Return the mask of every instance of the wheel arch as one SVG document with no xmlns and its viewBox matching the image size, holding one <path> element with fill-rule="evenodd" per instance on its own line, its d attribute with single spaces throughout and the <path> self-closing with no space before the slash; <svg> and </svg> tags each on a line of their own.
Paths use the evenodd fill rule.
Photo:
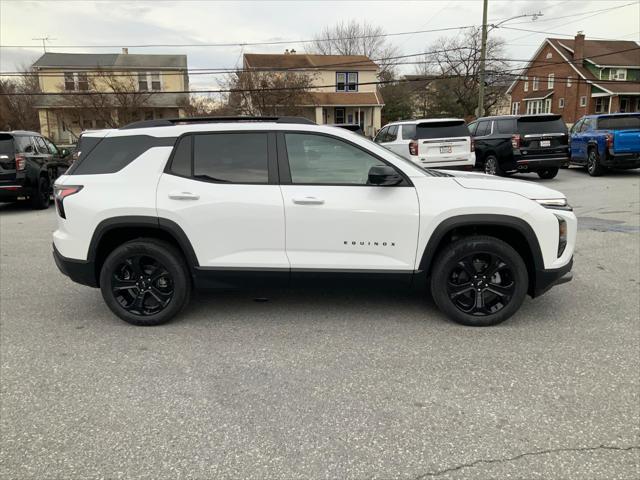
<svg viewBox="0 0 640 480">
<path fill-rule="evenodd" d="M 194 269 L 199 266 L 196 254 L 187 236 L 179 225 L 169 219 L 147 216 L 123 216 L 106 219 L 99 223 L 94 232 L 89 246 L 88 261 L 94 265 L 96 280 L 98 281 L 101 268 L 108 254 L 121 244 L 137 238 L 150 237 L 165 241 L 173 245 L 183 256 L 192 276 Z"/>
<path fill-rule="evenodd" d="M 533 296 L 536 282 L 536 272 L 544 269 L 544 262 L 537 236 L 530 224 L 520 218 L 507 215 L 483 214 L 470 214 L 452 217 L 442 221 L 433 232 L 424 250 L 419 266 L 419 271 L 430 277 L 433 262 L 438 255 L 449 243 L 459 238 L 474 235 L 485 235 L 494 237 L 504 241 L 514 248 L 523 259 L 527 268 L 529 280 L 529 288 L 528 293 Z"/>
</svg>

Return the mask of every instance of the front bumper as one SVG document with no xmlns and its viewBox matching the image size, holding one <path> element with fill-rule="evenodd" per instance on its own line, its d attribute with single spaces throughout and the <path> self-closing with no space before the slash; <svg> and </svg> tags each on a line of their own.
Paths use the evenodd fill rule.
<svg viewBox="0 0 640 480">
<path fill-rule="evenodd" d="M 75 282 L 84 285 L 92 287 L 99 287 L 94 262 L 66 258 L 60 254 L 54 244 L 53 247 L 53 255 L 56 265 L 61 272 Z"/>
<path fill-rule="evenodd" d="M 573 256 L 570 261 L 565 265 L 557 269 L 551 269 L 537 270 L 535 274 L 535 285 L 534 289 L 531 293 L 532 298 L 540 296 L 554 286 L 569 282 L 573 279 L 573 275 L 571 271 L 573 264 Z"/>
</svg>

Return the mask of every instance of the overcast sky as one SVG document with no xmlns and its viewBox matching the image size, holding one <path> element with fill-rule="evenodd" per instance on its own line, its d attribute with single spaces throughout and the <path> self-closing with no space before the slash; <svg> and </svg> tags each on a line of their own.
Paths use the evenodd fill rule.
<svg viewBox="0 0 640 480">
<path fill-rule="evenodd" d="M 299 1 L 277 2 L 229 2 L 165 0 L 145 1 L 34 1 L 0 0 L 0 71 L 14 71 L 21 65 L 30 64 L 42 54 L 42 44 L 33 38 L 47 36 L 54 38 L 47 45 L 48 51 L 118 53 L 120 48 L 91 48 L 65 49 L 58 46 L 71 45 L 112 45 L 249 42 L 291 40 L 290 44 L 273 46 L 229 47 L 188 47 L 130 48 L 128 53 L 181 53 L 187 55 L 189 68 L 210 68 L 231 67 L 239 64 L 241 52 L 278 53 L 289 47 L 303 52 L 305 46 L 294 41 L 311 38 L 325 26 L 353 19 L 381 26 L 389 33 L 481 24 L 482 4 L 481 0 L 404 2 L 400 1 L 325 2 Z M 495 28 L 489 35 L 501 37 L 507 41 L 507 56 L 514 59 L 528 59 L 546 36 L 574 35 L 582 29 L 588 38 L 640 40 L 640 0 L 506 0 L 489 0 L 489 20 L 495 22 L 522 14 L 540 12 L 545 15 L 533 23 L 528 18 L 512 20 L 503 26 L 547 31 L 555 34 L 533 33 Z M 457 31 L 389 37 L 404 55 L 421 52 L 442 35 L 456 36 Z M 190 78 L 192 88 L 216 87 L 215 76 L 198 76 Z M 632 3 L 632 5 L 603 12 L 593 12 Z M 29 48 L 15 48 L 14 45 L 33 45 Z"/>
</svg>

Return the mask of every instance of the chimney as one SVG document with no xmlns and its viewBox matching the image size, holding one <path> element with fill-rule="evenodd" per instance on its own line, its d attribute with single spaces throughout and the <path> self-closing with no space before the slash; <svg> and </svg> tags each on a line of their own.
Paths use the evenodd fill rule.
<svg viewBox="0 0 640 480">
<path fill-rule="evenodd" d="M 128 51 L 128 48 L 124 47 L 122 49 L 122 54 L 126 55 L 126 54 L 130 53 Z"/>
<path fill-rule="evenodd" d="M 284 55 L 289 55 L 290 53 L 288 49 L 286 49 L 284 53 Z"/>
<path fill-rule="evenodd" d="M 575 37 L 574 42 L 574 61 L 582 64 L 584 57 L 584 46 L 585 36 L 582 31 L 578 31 Z"/>
</svg>

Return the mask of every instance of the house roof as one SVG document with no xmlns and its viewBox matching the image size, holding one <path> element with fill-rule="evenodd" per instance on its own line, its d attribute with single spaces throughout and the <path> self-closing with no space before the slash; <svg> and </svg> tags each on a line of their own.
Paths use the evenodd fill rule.
<svg viewBox="0 0 640 480">
<path fill-rule="evenodd" d="M 553 95 L 554 91 L 553 88 L 552 90 L 538 91 L 531 92 L 531 93 L 523 98 L 523 100 L 540 100 L 545 99 Z"/>
<path fill-rule="evenodd" d="M 158 93 L 150 94 L 141 108 L 171 108 L 183 106 L 188 101 L 188 95 L 183 93 Z M 36 97 L 34 105 L 35 108 L 77 108 L 65 97 L 68 95 L 61 95 L 49 94 Z"/>
<path fill-rule="evenodd" d="M 126 54 L 86 54 L 64 53 L 46 52 L 33 64 L 33 68 L 77 68 L 81 69 L 86 68 L 131 68 L 170 69 L 172 68 L 187 69 L 187 55 Z"/>
<path fill-rule="evenodd" d="M 309 95 L 313 102 L 312 105 L 319 106 L 380 106 L 385 105 L 379 92 L 310 92 Z"/>
<path fill-rule="evenodd" d="M 244 60 L 246 68 L 261 69 L 302 69 L 331 70 L 365 70 L 378 71 L 378 65 L 364 55 L 329 55 L 299 54 L 244 54 Z"/>
</svg>

